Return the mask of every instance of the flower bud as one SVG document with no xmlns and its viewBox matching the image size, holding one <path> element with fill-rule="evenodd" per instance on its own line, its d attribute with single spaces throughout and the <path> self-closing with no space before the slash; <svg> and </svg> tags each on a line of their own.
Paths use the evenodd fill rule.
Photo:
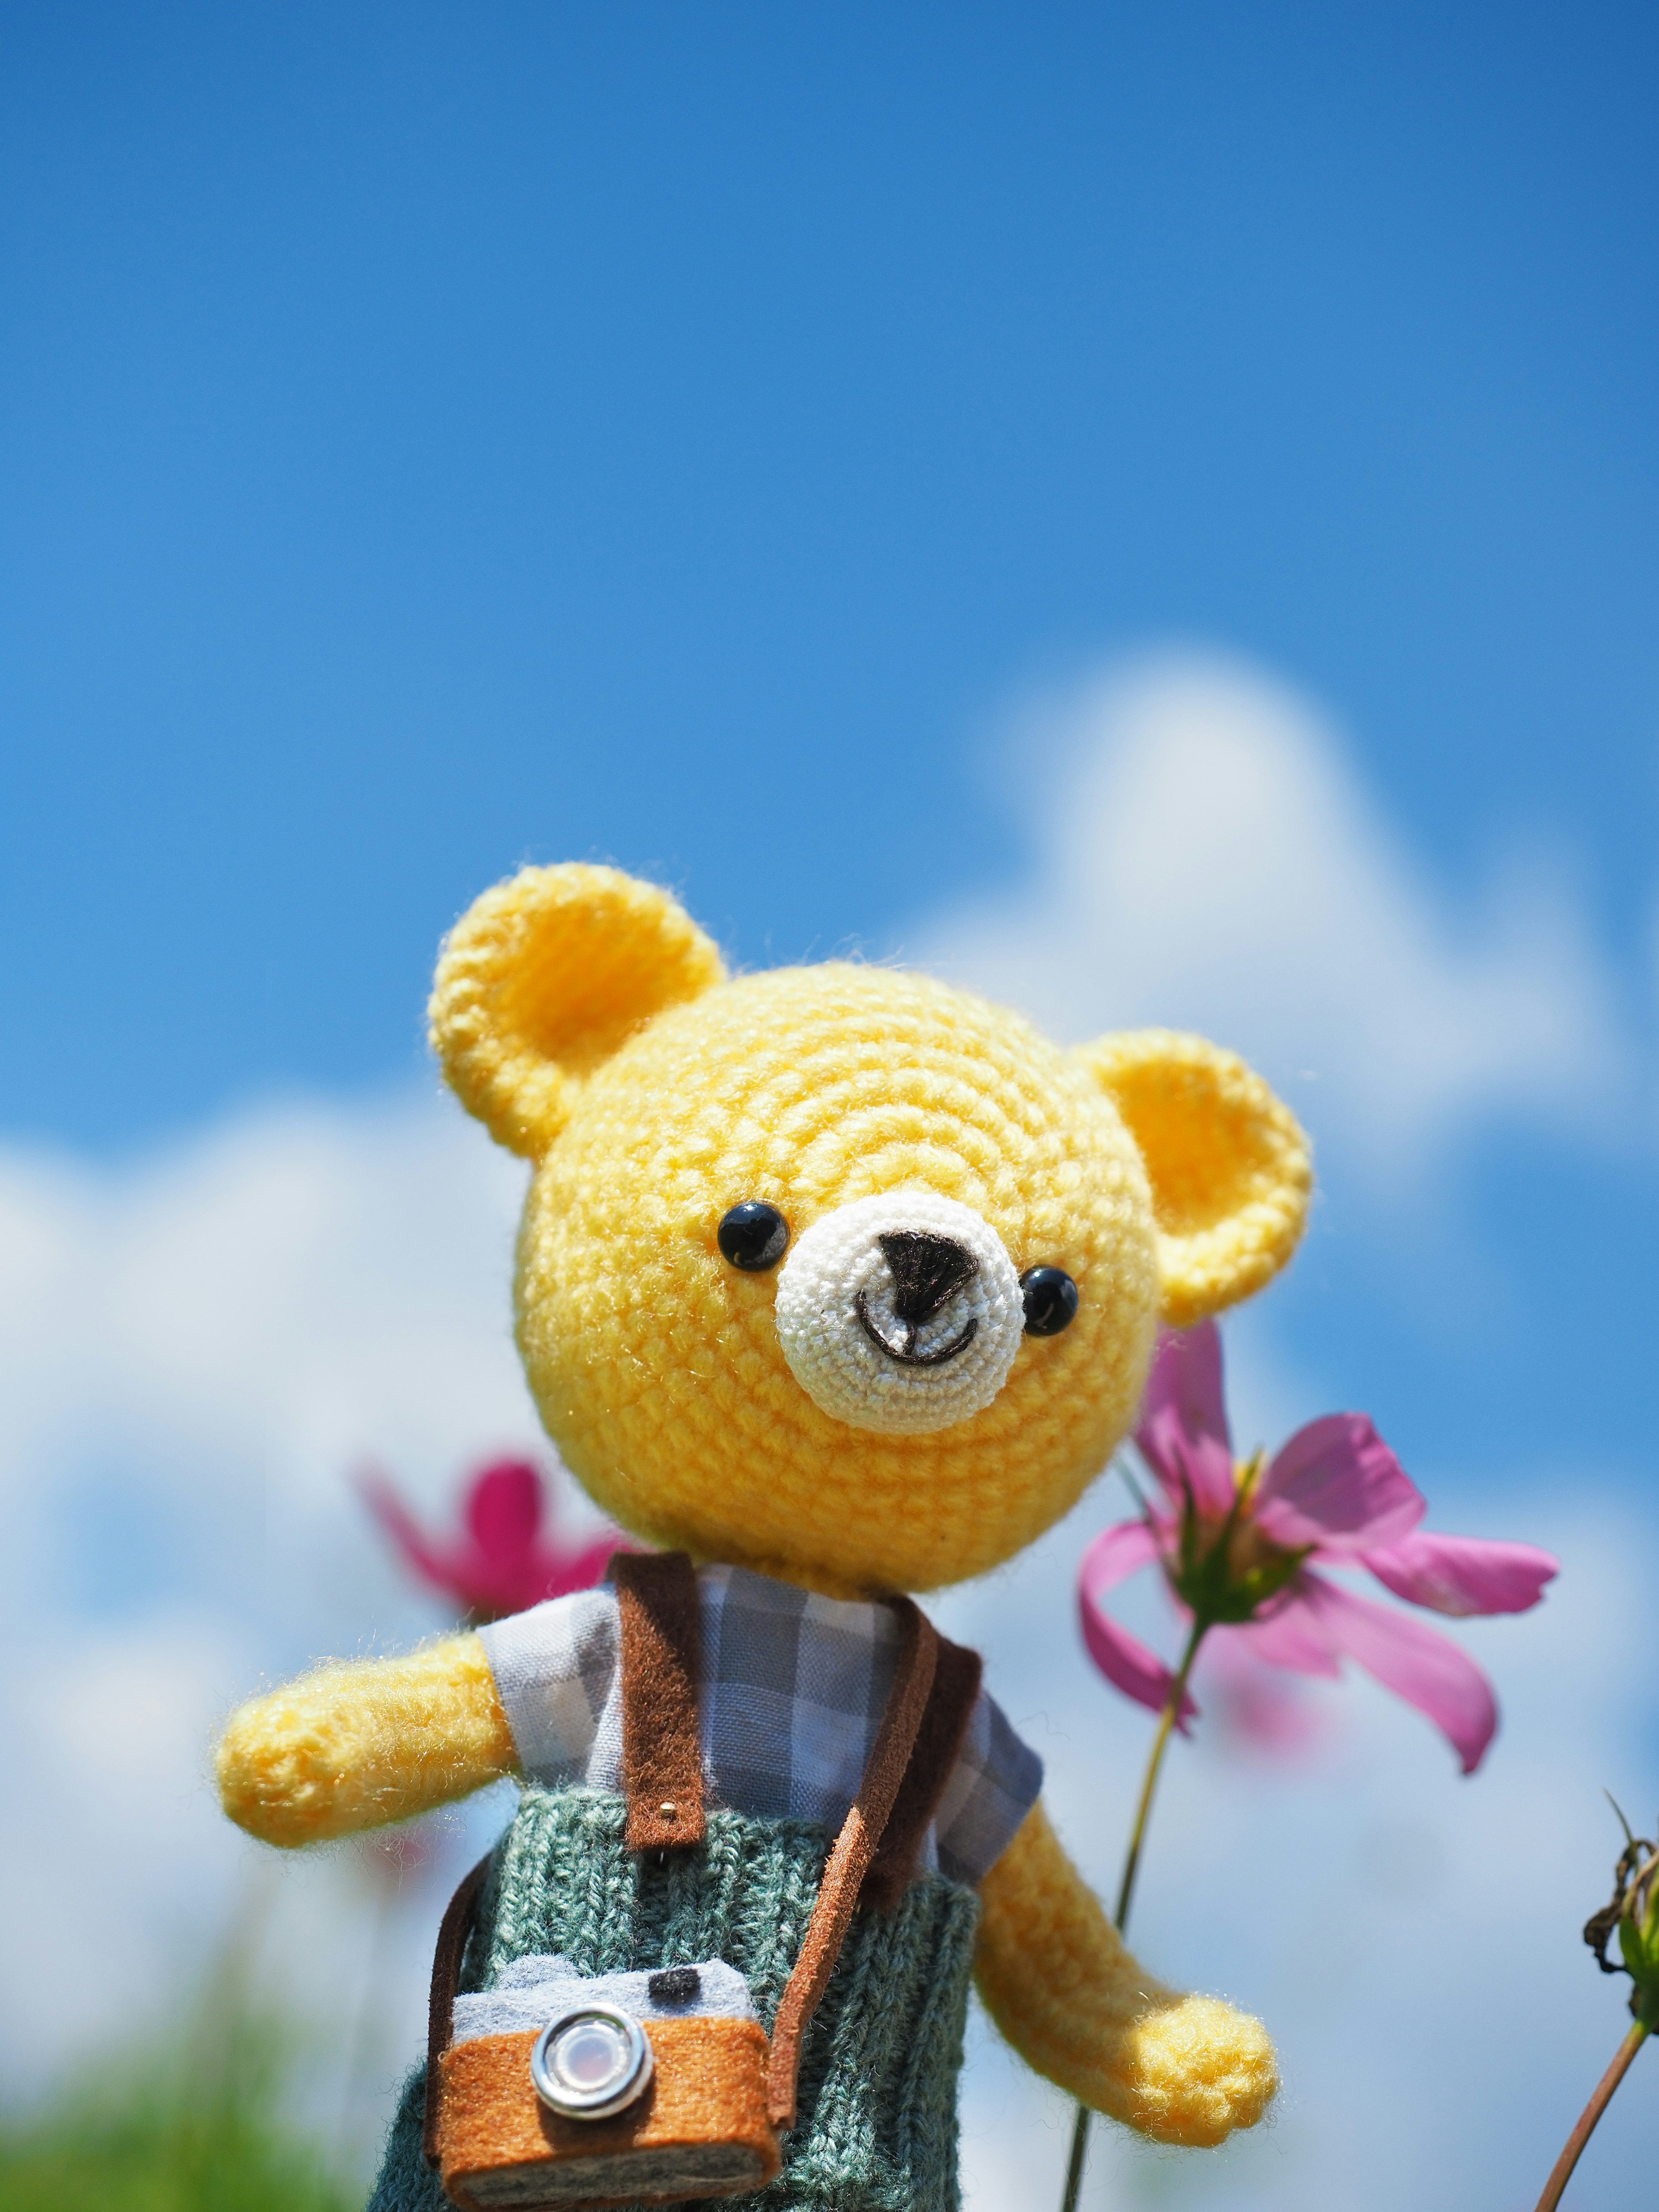
<svg viewBox="0 0 1659 2212">
<path fill-rule="evenodd" d="M 1659 1844 L 1633 1836 L 1626 1822 L 1626 1845 L 1615 1867 L 1615 1886 L 1612 1900 L 1588 1921 L 1583 1933 L 1604 1972 L 1626 1972 L 1632 1982 L 1631 2012 L 1650 2027 L 1659 2026 Z M 1608 1946 L 1616 1932 L 1622 1964 L 1608 1958 Z"/>
</svg>

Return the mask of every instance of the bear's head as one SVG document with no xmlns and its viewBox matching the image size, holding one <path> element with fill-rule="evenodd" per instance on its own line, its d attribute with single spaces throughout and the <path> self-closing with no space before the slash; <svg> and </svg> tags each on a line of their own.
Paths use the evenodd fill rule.
<svg viewBox="0 0 1659 2212">
<path fill-rule="evenodd" d="M 1248 1295 L 1285 1262 L 1302 1230 L 1311 1183 L 1307 1144 L 1291 1115 L 1241 1061 L 1196 1038 L 1160 1031 L 1127 1033 L 1062 1052 L 1014 1013 L 921 975 L 840 962 L 726 979 L 717 951 L 666 893 L 611 869 L 575 864 L 526 871 L 479 898 L 446 942 L 431 1005 L 434 1046 L 461 1102 L 534 1170 L 520 1237 L 517 1334 L 532 1395 L 564 1461 L 605 1510 L 640 1536 L 840 1595 L 931 1589 L 1012 1558 L 1068 1509 L 1105 1463 L 1134 1416 L 1158 1322 L 1187 1325 Z"/>
</svg>

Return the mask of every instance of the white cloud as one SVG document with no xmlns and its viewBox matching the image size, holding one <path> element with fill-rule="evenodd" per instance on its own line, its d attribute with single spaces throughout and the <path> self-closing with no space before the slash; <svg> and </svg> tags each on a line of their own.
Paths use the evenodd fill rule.
<svg viewBox="0 0 1659 2212">
<path fill-rule="evenodd" d="M 349 1486 L 351 1471 L 372 1454 L 434 1518 L 448 1508 L 459 1475 L 484 1453 L 528 1447 L 550 1462 L 510 1340 L 509 1261 L 523 1172 L 447 1105 L 402 1098 L 360 1106 L 294 1106 L 237 1119 L 158 1158 L 105 1169 L 34 1153 L 0 1153 L 0 1766 L 7 1775 L 0 1881 L 32 1909 L 9 1916 L 0 1940 L 0 1978 L 32 1997 L 0 2021 L 0 2073 L 8 2099 L 33 2093 L 76 2053 L 174 1993 L 264 1884 L 280 1917 L 314 1937 L 296 1994 L 326 2016 L 337 2008 L 317 1972 L 328 1955 L 358 1971 L 346 1908 L 364 1884 L 353 1856 L 267 1864 L 218 1817 L 207 1778 L 208 1749 L 218 1719 L 240 1696 L 322 1654 L 410 1641 L 443 1624 L 443 1605 L 408 1589 Z M 403 2027 L 413 2034 L 420 1968 L 411 1954 L 392 1980 Z M 305 1950 L 277 1928 L 267 1946 L 271 1972 Z"/>
<path fill-rule="evenodd" d="M 444 1108 L 397 1101 L 377 1108 L 276 1113 L 218 1130 L 162 1161 L 101 1171 L 13 1157 L 0 1165 L 0 1249 L 12 1256 L 2 1295 L 21 1325 L 0 1337 L 0 1496 L 9 1538 L 0 1753 L 9 1781 L 0 1881 L 31 1908 L 6 1920 L 0 1973 L 31 2002 L 0 2021 L 0 2067 L 15 2097 L 152 2009 L 233 1921 L 266 1920 L 260 1956 L 313 2014 L 360 2022 L 362 2094 L 378 2113 L 419 2038 L 421 1986 L 445 1868 L 387 1916 L 360 1859 L 264 1861 L 218 1818 L 204 1771 L 214 1719 L 239 1694 L 318 1650 L 412 1638 L 441 1617 L 401 1588 L 343 1482 L 358 1453 L 377 1449 L 434 1509 L 474 1452 L 534 1434 L 505 1324 L 508 1244 L 520 1174 Z M 1649 1589 L 1659 1560 L 1577 1485 L 1572 1512 L 1532 1498 L 1492 1528 L 1555 1541 L 1568 1572 L 1540 1615 L 1465 1631 L 1500 1683 L 1508 1717 L 1488 1771 L 1467 1784 L 1424 1723 L 1359 1683 L 1334 1692 L 1335 1744 L 1306 1771 L 1255 1768 L 1210 1740 L 1177 1753 L 1158 1815 L 1137 1919 L 1139 1946 L 1156 1968 L 1258 2008 L 1282 2040 L 1289 2087 L 1274 2125 L 1215 2160 L 1152 2153 L 1100 2128 L 1089 2202 L 1368 2212 L 1409 2201 L 1498 2208 L 1536 2185 L 1620 2023 L 1617 1990 L 1596 1975 L 1575 1932 L 1605 1884 L 1613 1844 L 1599 1787 L 1653 1795 Z M 1055 1814 L 1093 1881 L 1110 1886 L 1147 1727 L 1088 1671 L 1071 1629 L 1070 1580 L 1084 1541 L 1117 1507 L 1106 1487 L 1015 1567 L 945 1601 L 946 1624 L 986 1650 L 998 1693 L 1047 1757 Z M 1067 2119 L 1063 2101 L 1017 2067 L 981 2023 L 975 2033 L 963 2118 L 974 2212 L 1015 2212 L 1057 2201 Z M 1608 2195 L 1651 2169 L 1659 2122 L 1632 2096 L 1597 2149 Z M 122 1580 L 136 1498 L 164 1533 Z M 333 2125 L 340 2089 L 323 2081 L 315 2109 Z M 474 1847 L 458 1834 L 446 1845 L 447 1879 Z"/>
<path fill-rule="evenodd" d="M 350 2021 L 376 2110 L 419 2041 L 421 1987 L 445 1869 L 392 1909 L 358 1855 L 275 1862 L 228 1830 L 206 1780 L 214 1720 L 235 1698 L 318 1653 L 412 1640 L 442 1615 L 404 1587 L 346 1486 L 349 1469 L 372 1451 L 434 1512 L 477 1454 L 538 1442 L 507 1330 L 509 1253 L 523 1173 L 447 1106 L 400 1097 L 352 1107 L 317 1103 L 236 1119 L 155 1158 L 111 1167 L 0 1152 L 0 1757 L 7 1779 L 0 1883 L 27 1906 L 0 1927 L 0 1978 L 29 1998 L 0 2014 L 0 2075 L 15 2098 L 151 2012 L 234 1921 L 265 1923 L 259 1957 L 317 2014 Z M 1585 1477 L 1515 1504 L 1488 1529 L 1555 1542 L 1568 1571 L 1540 1615 L 1461 1631 L 1498 1678 L 1508 1717 L 1488 1771 L 1465 1784 L 1425 1725 L 1361 1682 L 1329 1694 L 1340 1728 L 1306 1769 L 1254 1767 L 1210 1736 L 1177 1752 L 1156 1820 L 1136 1930 L 1150 1965 L 1260 2009 L 1281 2039 L 1289 2087 L 1274 2125 L 1216 2159 L 1152 2153 L 1099 2129 L 1089 2202 L 1375 2212 L 1407 2202 L 1492 2209 L 1529 2199 L 1622 2022 L 1618 1997 L 1577 1942 L 1613 1856 L 1604 1781 L 1640 1808 L 1656 1794 L 1650 1602 L 1657 1558 Z M 931 927 L 927 948 L 1064 1032 L 1167 1019 L 1234 1040 L 1276 1075 L 1319 1069 L 1322 1108 L 1382 1174 L 1419 1159 L 1478 1115 L 1515 1109 L 1584 1115 L 1620 1060 L 1604 978 L 1571 912 L 1537 892 L 1462 914 L 1403 859 L 1317 720 L 1259 678 L 1188 664 L 1103 684 L 1066 708 L 1067 775 L 1042 803 L 1039 887 Z M 1148 1727 L 1088 1671 L 1072 1629 L 1070 1581 L 1084 1541 L 1115 1509 L 1104 1488 L 1022 1562 L 945 1603 L 946 1624 L 983 1646 L 1001 1699 L 1047 1756 L 1055 1814 L 1093 1881 L 1110 1887 Z M 978 2027 L 963 2118 L 973 2212 L 1057 2204 L 1068 2115 Z M 1271 1437 L 1309 1413 L 1293 1353 L 1256 1326 L 1231 1340 L 1244 1430 Z M 1593 2148 L 1604 2197 L 1635 2201 L 1659 2151 L 1659 2120 L 1632 2083 Z M 1436 1497 L 1437 1524 L 1481 1523 Z"/>
<path fill-rule="evenodd" d="M 921 924 L 904 954 L 1026 1010 L 1054 1034 L 1076 1041 L 1109 1028 L 1157 1024 L 1196 1029 L 1242 1050 L 1378 1179 L 1419 1175 L 1445 1141 L 1484 1116 L 1525 1114 L 1579 1123 L 1605 1119 L 1625 1079 L 1625 1055 L 1608 972 L 1570 896 L 1541 864 L 1518 865 L 1474 897 L 1447 898 L 1413 861 L 1357 775 L 1334 728 L 1307 701 L 1254 668 L 1219 658 L 1182 655 L 1132 663 L 1027 707 L 1007 738 L 1006 779 L 1028 810 L 1033 860 L 1024 884 Z"/>
<path fill-rule="evenodd" d="M 0 1401 L 0 1507 L 7 1516 L 3 1573 L 19 1605 L 51 1573 L 66 1512 L 79 1499 L 77 1536 L 98 1547 L 106 1489 L 143 1492 L 175 1543 L 217 1542 L 233 1522 L 264 1555 L 270 1596 L 280 1604 L 331 1573 L 330 1553 L 372 1544 L 344 1479 L 366 1452 L 379 1453 L 418 1492 L 435 1492 L 469 1452 L 538 1437 L 509 1334 L 510 1253 L 523 1173 L 447 1106 L 402 1100 L 362 1107 L 295 1107 L 239 1119 L 158 1158 L 104 1171 L 25 1154 L 0 1158 L 0 1315 L 5 1316 L 5 1385 Z"/>
</svg>

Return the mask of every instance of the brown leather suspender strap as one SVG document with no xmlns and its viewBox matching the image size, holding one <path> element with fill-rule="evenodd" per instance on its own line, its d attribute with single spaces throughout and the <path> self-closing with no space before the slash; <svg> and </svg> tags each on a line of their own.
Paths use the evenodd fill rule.
<svg viewBox="0 0 1659 2212">
<path fill-rule="evenodd" d="M 857 1797 L 830 1854 L 802 1948 L 781 2001 L 772 2035 L 768 2086 L 769 2117 L 775 2127 L 784 2130 L 793 2123 L 802 2037 L 835 1968 L 864 1881 L 896 1798 L 916 1741 L 934 1679 L 939 1639 L 930 1624 L 908 1598 L 891 1601 L 901 1619 L 901 1644 L 893 1685 Z"/>
<path fill-rule="evenodd" d="M 939 1635 L 933 1682 L 912 1755 L 874 1858 L 860 1893 L 860 1907 L 886 1912 L 897 1907 L 915 1875 L 921 1847 L 956 1765 L 981 1686 L 982 1667 L 979 1655 Z"/>
<path fill-rule="evenodd" d="M 699 1705 L 701 1648 L 699 1597 L 695 1570 L 684 1552 L 661 1554 L 617 1553 L 609 1570 L 617 1591 L 620 1626 L 623 1785 L 628 1801 L 626 1844 L 631 1850 L 659 1850 L 702 1842 L 705 1832 Z"/>
</svg>

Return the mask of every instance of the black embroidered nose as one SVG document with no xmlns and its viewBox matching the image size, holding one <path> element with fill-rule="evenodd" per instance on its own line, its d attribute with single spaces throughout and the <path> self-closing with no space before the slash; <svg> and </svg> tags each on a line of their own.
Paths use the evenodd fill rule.
<svg viewBox="0 0 1659 2212">
<path fill-rule="evenodd" d="M 878 1240 L 894 1284 L 893 1313 L 913 1331 L 931 1319 L 955 1293 L 979 1273 L 979 1263 L 971 1253 L 953 1240 L 936 1233 L 897 1231 L 880 1235 Z"/>
</svg>

